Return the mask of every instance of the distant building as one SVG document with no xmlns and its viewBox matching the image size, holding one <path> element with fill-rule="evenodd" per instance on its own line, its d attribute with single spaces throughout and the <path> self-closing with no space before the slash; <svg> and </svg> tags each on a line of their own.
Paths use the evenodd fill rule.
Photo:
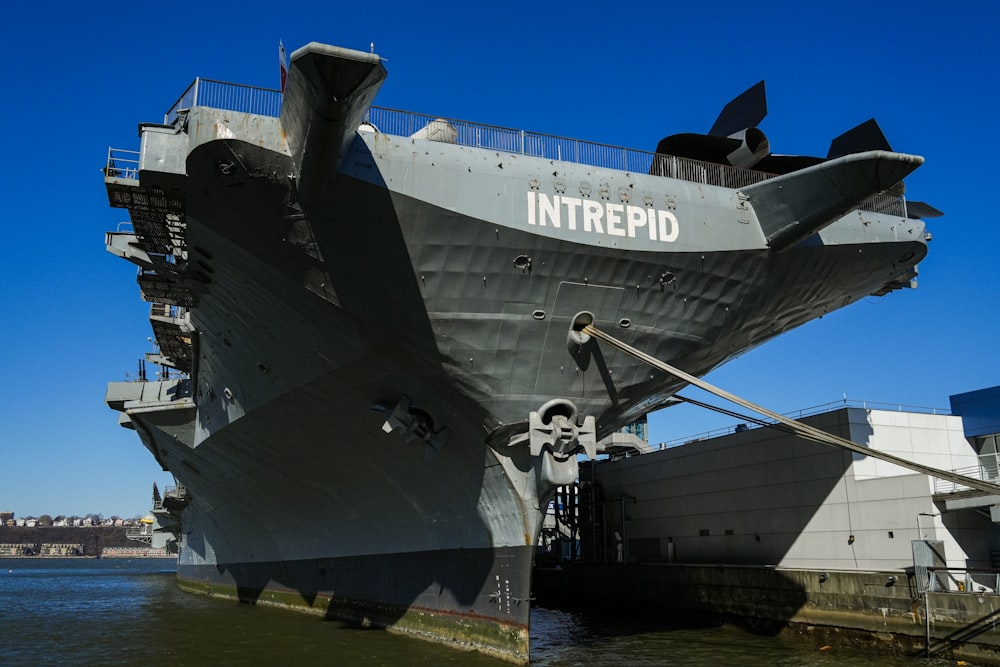
<svg viewBox="0 0 1000 667">
<path fill-rule="evenodd" d="M 36 545 L 29 543 L 19 543 L 15 544 L 0 544 L 0 557 L 21 557 L 36 555 Z"/>
<path fill-rule="evenodd" d="M 950 396 L 952 414 L 961 415 L 965 436 L 978 454 L 980 466 L 990 479 L 1000 477 L 1000 455 L 997 450 L 1000 443 L 1000 386 Z"/>
<path fill-rule="evenodd" d="M 0 525 L 8 525 L 8 522 L 13 520 L 15 515 L 14 512 L 7 512 L 3 511 L 5 512 L 0 512 Z"/>
<path fill-rule="evenodd" d="M 170 553 L 164 548 L 138 547 L 103 547 L 101 554 L 101 558 L 177 558 L 177 553 Z"/>
<path fill-rule="evenodd" d="M 69 557 L 82 556 L 85 552 L 82 544 L 49 543 L 41 544 L 39 555 L 51 557 Z"/>
<path fill-rule="evenodd" d="M 647 417 L 644 415 L 637 420 L 628 424 L 620 429 L 621 434 L 622 433 L 634 435 L 644 442 L 648 443 L 647 421 Z"/>
</svg>

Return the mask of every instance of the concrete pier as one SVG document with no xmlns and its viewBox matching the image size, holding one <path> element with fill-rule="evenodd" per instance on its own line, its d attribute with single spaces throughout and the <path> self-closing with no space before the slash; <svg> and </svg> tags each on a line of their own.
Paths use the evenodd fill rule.
<svg viewBox="0 0 1000 667">
<path fill-rule="evenodd" d="M 536 570 L 534 595 L 541 605 L 623 609 L 646 618 L 660 614 L 664 619 L 700 617 L 739 625 L 756 632 L 793 637 L 823 645 L 852 646 L 876 652 L 921 656 L 929 652 L 932 657 L 972 661 L 979 665 L 1000 665 L 1000 631 L 995 626 L 1000 617 L 1000 596 L 991 591 L 920 593 L 914 576 L 894 571 L 818 571 L 759 566 L 657 564 L 601 565 L 577 564 L 559 570 Z"/>
</svg>

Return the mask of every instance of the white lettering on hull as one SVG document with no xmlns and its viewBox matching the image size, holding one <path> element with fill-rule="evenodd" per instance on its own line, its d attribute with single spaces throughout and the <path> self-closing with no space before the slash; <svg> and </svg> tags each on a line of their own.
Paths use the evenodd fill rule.
<svg viewBox="0 0 1000 667">
<path fill-rule="evenodd" d="M 529 226 L 550 227 L 610 236 L 633 238 L 648 236 L 649 240 L 670 243 L 677 241 L 679 233 L 678 218 L 670 211 L 556 195 L 550 196 L 544 193 L 529 191 L 527 195 L 528 214 L 527 219 Z"/>
</svg>

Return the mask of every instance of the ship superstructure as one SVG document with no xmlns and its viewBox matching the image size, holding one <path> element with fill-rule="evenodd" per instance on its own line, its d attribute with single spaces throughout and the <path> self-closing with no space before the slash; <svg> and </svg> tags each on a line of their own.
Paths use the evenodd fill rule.
<svg viewBox="0 0 1000 667">
<path fill-rule="evenodd" d="M 160 123 L 140 125 L 142 146 L 135 156 L 113 151 L 105 175 L 111 205 L 129 209 L 132 231 L 108 233 L 108 250 L 140 266 L 139 281 L 160 350 L 153 360 L 180 373 L 155 382 L 111 383 L 107 401 L 186 491 L 162 522 L 183 541 L 177 573 L 182 587 L 254 602 L 288 605 L 474 647 L 516 662 L 527 662 L 531 562 L 545 509 L 556 488 L 577 478 L 577 457 L 621 445 L 620 426 L 668 402 L 683 383 L 616 352 L 583 344 L 575 330 L 592 321 L 641 349 L 698 375 L 795 326 L 862 298 L 909 285 L 926 250 L 924 223 L 907 215 L 905 202 L 889 191 L 923 159 L 882 149 L 833 155 L 779 175 L 681 157 L 625 149 L 372 107 L 386 70 L 377 55 L 311 43 L 293 54 L 284 93 L 197 80 Z"/>
</svg>

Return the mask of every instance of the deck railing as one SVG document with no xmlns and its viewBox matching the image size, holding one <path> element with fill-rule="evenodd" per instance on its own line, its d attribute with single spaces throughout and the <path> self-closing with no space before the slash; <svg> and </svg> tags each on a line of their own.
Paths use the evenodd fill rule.
<svg viewBox="0 0 1000 667">
<path fill-rule="evenodd" d="M 773 175 L 758 171 L 586 141 L 510 128 L 494 126 L 379 107 L 371 107 L 367 120 L 378 132 L 400 136 L 412 136 L 436 127 L 438 135 L 455 144 L 504 152 L 644 174 L 654 174 L 694 182 L 735 188 L 770 179 Z"/>
<path fill-rule="evenodd" d="M 165 487 L 162 497 L 158 500 L 154 498 L 153 507 L 154 510 L 158 510 L 163 509 L 165 500 L 169 498 L 181 501 L 186 500 L 188 495 L 186 487 L 182 485 L 177 485 L 175 486 L 169 486 Z"/>
<path fill-rule="evenodd" d="M 366 121 L 382 133 L 407 137 L 433 129 L 445 140 L 460 145 L 643 174 L 652 174 L 692 182 L 732 188 L 740 188 L 772 178 L 773 174 L 759 171 L 551 135 L 379 107 L 371 107 Z M 278 90 L 197 78 L 182 94 L 164 115 L 164 124 L 173 123 L 180 111 L 197 105 L 268 116 L 279 116 L 283 94 Z M 880 195 L 860 208 L 870 211 L 906 217 L 905 201 L 899 197 Z"/>
<path fill-rule="evenodd" d="M 202 106 L 240 112 L 276 117 L 280 114 L 281 102 L 281 90 L 229 83 L 208 79 L 196 78 L 164 115 L 164 124 L 173 123 L 179 111 L 196 106 Z"/>
<path fill-rule="evenodd" d="M 105 173 L 106 177 L 112 178 L 138 180 L 139 176 L 140 152 L 131 150 L 113 148 L 109 147 Z"/>
</svg>

